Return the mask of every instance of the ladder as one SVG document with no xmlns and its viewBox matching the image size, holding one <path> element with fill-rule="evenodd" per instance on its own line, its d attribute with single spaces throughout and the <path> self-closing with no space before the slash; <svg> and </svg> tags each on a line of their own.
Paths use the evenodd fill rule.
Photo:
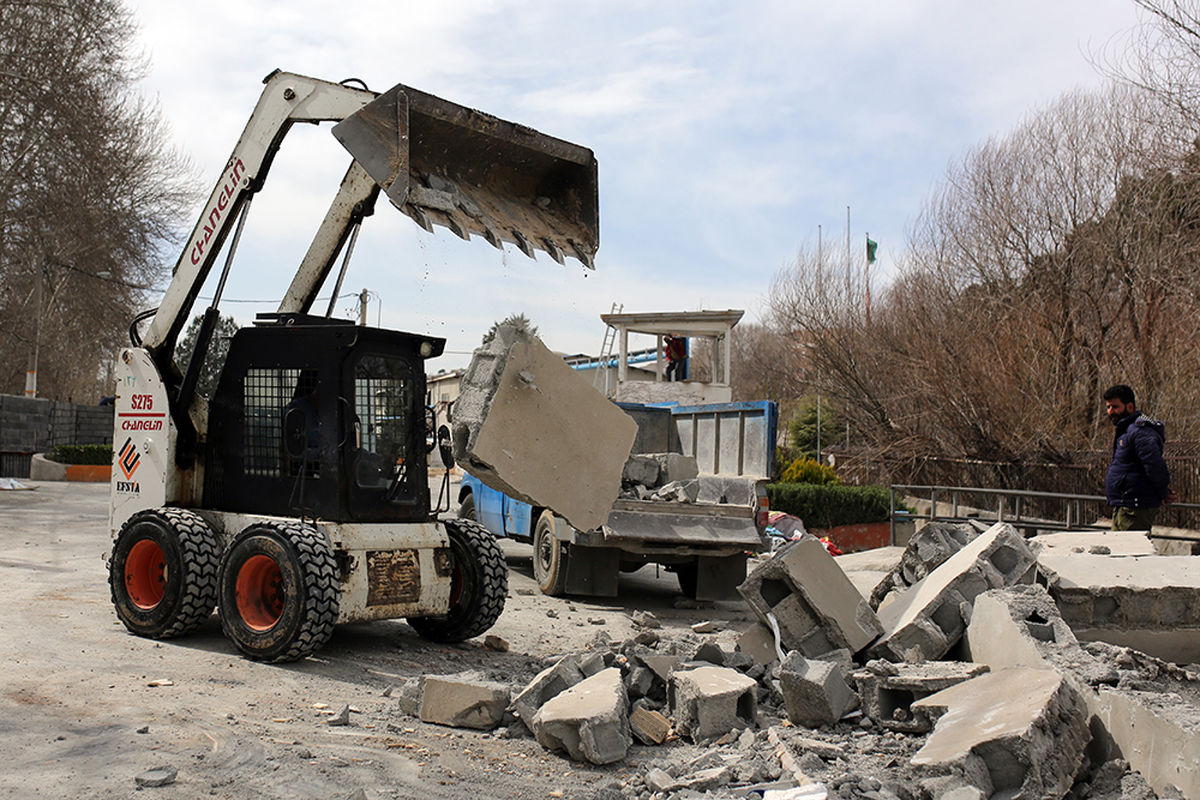
<svg viewBox="0 0 1200 800">
<path fill-rule="evenodd" d="M 611 325 L 607 325 L 597 363 L 597 369 L 593 383 L 594 387 L 603 390 L 607 396 L 611 397 L 613 393 L 608 385 L 608 375 L 607 362 L 612 358 L 617 330 Z M 621 313 L 624 304 L 619 305 L 613 302 L 609 314 Z M 602 374 L 604 376 L 603 380 L 605 385 L 601 387 Z"/>
</svg>

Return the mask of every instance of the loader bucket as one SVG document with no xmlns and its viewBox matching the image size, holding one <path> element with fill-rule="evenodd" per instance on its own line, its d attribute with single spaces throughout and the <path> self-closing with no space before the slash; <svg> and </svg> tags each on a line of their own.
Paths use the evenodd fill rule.
<svg viewBox="0 0 1200 800">
<path fill-rule="evenodd" d="M 428 231 L 441 224 L 466 240 L 475 233 L 500 249 L 507 240 L 532 258 L 538 248 L 562 263 L 565 256 L 574 257 L 591 269 L 598 244 L 597 164 L 591 150 L 399 84 L 333 127 L 333 134 L 382 188 L 394 205 Z"/>
</svg>

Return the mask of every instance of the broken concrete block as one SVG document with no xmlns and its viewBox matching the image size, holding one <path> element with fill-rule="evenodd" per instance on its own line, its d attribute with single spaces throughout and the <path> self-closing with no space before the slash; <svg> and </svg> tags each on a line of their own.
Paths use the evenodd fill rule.
<svg viewBox="0 0 1200 800">
<path fill-rule="evenodd" d="M 641 664 L 629 670 L 625 678 L 627 691 L 630 697 L 640 698 L 650 695 L 656 679 L 654 672 L 648 667 Z"/>
<path fill-rule="evenodd" d="M 665 484 L 653 492 L 650 499 L 661 502 L 682 503 L 694 503 L 698 500 L 699 484 L 696 479 L 684 481 L 673 481 Z"/>
<path fill-rule="evenodd" d="M 830 661 L 807 660 L 799 652 L 791 652 L 780 665 L 779 676 L 783 698 L 788 717 L 793 723 L 813 728 L 835 723 L 850 709 L 857 699 L 845 680 L 845 672 L 840 664 Z"/>
<path fill-rule="evenodd" d="M 691 660 L 696 661 L 704 661 L 719 666 L 725 665 L 726 661 L 726 655 L 720 646 L 714 642 L 705 642 L 697 648 Z"/>
<path fill-rule="evenodd" d="M 654 767 L 647 771 L 645 778 L 646 783 L 654 792 L 669 795 L 689 790 L 693 792 L 702 792 L 725 785 L 733 777 L 729 767 L 719 766 L 695 771 L 687 775 L 676 778 L 660 768 Z"/>
<path fill-rule="evenodd" d="M 454 407 L 452 437 L 453 451 L 457 463 L 488 486 L 536 506 L 550 508 L 580 530 L 592 530 L 604 524 L 620 490 L 621 475 L 637 432 L 637 423 L 534 337 L 510 326 L 500 326 L 492 341 L 476 350 Z"/>
<path fill-rule="evenodd" d="M 396 699 L 398 710 L 405 714 L 412 716 L 418 716 L 421 702 L 421 678 L 409 678 L 400 689 Z"/>
<path fill-rule="evenodd" d="M 515 713 L 528 725 L 542 705 L 563 691 L 583 681 L 585 677 L 575 656 L 566 656 L 553 665 L 540 672 L 514 699 L 512 705 Z"/>
<path fill-rule="evenodd" d="M 1100 750 L 1092 758 L 1103 761 L 1119 754 L 1159 793 L 1181 792 L 1183 797 L 1200 797 L 1200 684 L 1192 674 L 1151 657 L 1098 642 L 1081 647 L 1047 592 L 1040 584 L 993 590 L 977 597 L 966 639 L 971 658 L 997 669 L 1010 666 L 1051 667 L 1061 672 L 1082 696 L 1097 732 L 1093 746 Z"/>
<path fill-rule="evenodd" d="M 510 688 L 499 683 L 467 680 L 453 676 L 423 676 L 418 717 L 425 722 L 450 726 L 490 730 L 500 725 L 511 698 Z"/>
<path fill-rule="evenodd" d="M 762 623 L 756 623 L 742 633 L 737 642 L 738 651 L 747 654 L 758 664 L 765 665 L 779 659 L 773 634 L 769 627 Z"/>
<path fill-rule="evenodd" d="M 915 701 L 987 672 L 987 664 L 933 661 L 920 664 L 895 664 L 881 659 L 868 662 L 865 669 L 853 673 L 852 677 L 857 686 L 864 714 L 886 729 L 914 733 L 924 733 L 932 729 L 934 721 L 927 716 L 913 713 L 911 706 Z"/>
<path fill-rule="evenodd" d="M 635 484 L 651 488 L 655 487 L 659 481 L 660 467 L 658 459 L 651 455 L 637 454 L 631 454 L 625 464 L 622 473 L 622 484 Z"/>
<path fill-rule="evenodd" d="M 834 560 L 864 597 L 870 598 L 874 589 L 885 581 L 890 580 L 891 573 L 898 566 L 905 548 L 900 546 L 886 546 L 835 556 Z"/>
<path fill-rule="evenodd" d="M 683 663 L 683 659 L 678 656 L 648 656 L 644 655 L 638 657 L 640 661 L 648 667 L 655 673 L 656 677 L 665 683 L 669 680 L 671 674 Z"/>
<path fill-rule="evenodd" d="M 937 721 L 924 746 L 910 759 L 913 765 L 926 773 L 958 775 L 987 795 L 1031 798 L 1060 798 L 1070 789 L 1084 757 L 1084 749 L 1091 737 L 1086 707 L 1076 691 L 1055 671 L 1013 667 L 985 674 L 914 702 L 914 713 L 927 713 Z"/>
<path fill-rule="evenodd" d="M 650 612 L 638 610 L 631 613 L 631 621 L 634 626 L 645 629 L 658 629 L 662 627 L 661 622 Z"/>
<path fill-rule="evenodd" d="M 662 744 L 666 740 L 671 728 L 671 721 L 660 712 L 642 707 L 637 707 L 632 712 L 629 719 L 632 734 L 642 743 L 648 745 Z"/>
<path fill-rule="evenodd" d="M 695 457 L 672 452 L 664 453 L 647 454 L 658 462 L 659 468 L 659 486 L 674 482 L 681 482 L 695 479 L 700 475 Z"/>
<path fill-rule="evenodd" d="M 1048 587 L 1064 618 L 1080 641 L 1101 641 L 1133 648 L 1175 663 L 1200 663 L 1200 571 L 1194 556 L 1114 556 L 1049 549 L 1038 554 L 1039 571 L 1049 576 Z"/>
<path fill-rule="evenodd" d="M 798 650 L 805 657 L 813 657 L 841 647 L 856 653 L 871 643 L 883 630 L 873 611 L 834 561 L 821 542 L 814 537 L 807 536 L 790 542 L 756 568 L 737 589 L 762 622 L 769 626 L 771 616 L 777 621 L 784 650 Z"/>
<path fill-rule="evenodd" d="M 870 596 L 871 608 L 878 610 L 889 593 L 906 589 L 925 577 L 968 543 L 979 535 L 979 530 L 969 523 L 931 521 L 914 534 L 905 547 L 899 563 L 891 569 L 889 575 L 877 584 Z"/>
<path fill-rule="evenodd" d="M 563 749 L 575 760 L 585 760 L 598 765 L 612 763 L 624 758 L 631 743 L 628 713 L 628 699 L 619 668 L 608 668 L 564 691 L 544 704 L 533 717 L 531 728 L 538 742 L 549 750 Z"/>
<path fill-rule="evenodd" d="M 939 659 L 959 640 L 966 628 L 973 600 L 984 591 L 1031 580 L 1035 562 L 1034 555 L 1016 529 L 1006 523 L 997 523 L 976 538 L 919 581 L 904 591 L 880 610 L 879 619 L 885 632 L 869 651 L 872 657 L 904 662 L 908 653 L 914 650 L 927 660 Z"/>
<path fill-rule="evenodd" d="M 757 712 L 757 683 L 749 677 L 729 668 L 708 666 L 672 672 L 668 684 L 668 701 L 679 733 L 696 742 L 726 733 L 735 728 L 754 726 Z"/>
<path fill-rule="evenodd" d="M 579 669 L 584 677 L 589 677 L 605 669 L 608 665 L 603 653 L 599 652 L 594 652 L 582 658 L 579 662 Z"/>
</svg>

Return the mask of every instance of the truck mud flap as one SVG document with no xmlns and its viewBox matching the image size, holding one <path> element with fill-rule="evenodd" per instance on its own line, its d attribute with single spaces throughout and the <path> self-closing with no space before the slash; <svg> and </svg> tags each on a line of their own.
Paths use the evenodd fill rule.
<svg viewBox="0 0 1200 800">
<path fill-rule="evenodd" d="M 590 547 L 572 544 L 567 546 L 566 559 L 566 575 L 564 591 L 569 595 L 580 595 L 614 597 L 618 592 L 618 579 L 620 559 L 620 551 L 614 548 Z"/>
<path fill-rule="evenodd" d="M 597 166 L 591 150 L 399 84 L 333 127 L 334 135 L 384 191 L 394 205 L 428 231 L 440 224 L 466 240 L 474 233 L 499 248 L 509 241 L 531 258 L 541 249 L 560 263 L 572 256 L 591 269 L 599 238 Z"/>
</svg>

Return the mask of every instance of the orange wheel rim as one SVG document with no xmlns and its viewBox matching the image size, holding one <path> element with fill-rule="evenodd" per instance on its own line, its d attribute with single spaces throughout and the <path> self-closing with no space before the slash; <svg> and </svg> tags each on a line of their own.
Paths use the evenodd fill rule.
<svg viewBox="0 0 1200 800">
<path fill-rule="evenodd" d="M 239 569 L 235 586 L 236 605 L 239 615 L 248 627 L 257 631 L 266 631 L 273 627 L 282 615 L 284 604 L 284 595 L 281 569 L 273 559 L 264 555 L 255 555 L 248 559 Z"/>
<path fill-rule="evenodd" d="M 130 550 L 125 562 L 125 586 L 126 592 L 133 604 L 140 610 L 153 610 L 164 598 L 167 575 L 165 554 L 160 546 L 152 540 L 144 539 L 137 542 Z"/>
</svg>

